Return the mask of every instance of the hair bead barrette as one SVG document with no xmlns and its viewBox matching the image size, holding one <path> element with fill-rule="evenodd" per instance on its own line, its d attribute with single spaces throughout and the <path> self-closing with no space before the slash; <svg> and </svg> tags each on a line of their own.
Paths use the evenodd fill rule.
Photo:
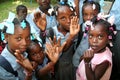
<svg viewBox="0 0 120 80">
<path fill-rule="evenodd" d="M 26 28 L 26 24 L 24 19 L 21 23 L 21 26 L 23 29 Z"/>
</svg>

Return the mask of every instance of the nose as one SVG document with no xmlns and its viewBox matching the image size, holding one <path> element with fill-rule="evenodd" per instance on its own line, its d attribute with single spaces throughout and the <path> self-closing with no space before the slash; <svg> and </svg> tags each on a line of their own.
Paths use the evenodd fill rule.
<svg viewBox="0 0 120 80">
<path fill-rule="evenodd" d="M 72 18 L 67 18 L 67 23 L 70 23 L 71 19 Z"/>
<path fill-rule="evenodd" d="M 88 17 L 87 15 L 87 20 L 91 20 L 92 18 L 92 16 L 90 14 Z"/>
<path fill-rule="evenodd" d="M 96 37 L 93 38 L 93 43 L 97 43 L 98 41 Z"/>
<path fill-rule="evenodd" d="M 27 45 L 27 41 L 24 39 L 23 38 L 22 44 L 26 46 Z"/>
</svg>

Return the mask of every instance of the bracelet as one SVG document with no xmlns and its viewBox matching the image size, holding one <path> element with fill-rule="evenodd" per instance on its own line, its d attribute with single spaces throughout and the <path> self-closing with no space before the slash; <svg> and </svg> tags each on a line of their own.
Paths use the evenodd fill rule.
<svg viewBox="0 0 120 80">
<path fill-rule="evenodd" d="M 47 33 L 46 29 L 45 31 L 41 31 L 43 37 L 45 37 Z"/>
<path fill-rule="evenodd" d="M 85 65 L 89 65 L 87 66 L 91 67 L 91 62 L 87 63 L 86 61 Z"/>
</svg>

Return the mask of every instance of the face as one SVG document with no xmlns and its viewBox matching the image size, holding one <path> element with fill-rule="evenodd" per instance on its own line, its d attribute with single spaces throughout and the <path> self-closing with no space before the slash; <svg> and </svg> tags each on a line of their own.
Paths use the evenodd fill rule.
<svg viewBox="0 0 120 80">
<path fill-rule="evenodd" d="M 18 14 L 17 12 L 18 17 L 20 20 L 24 20 L 26 18 L 27 14 L 27 9 L 23 8 L 24 9 L 19 10 Z"/>
<path fill-rule="evenodd" d="M 41 8 L 42 7 L 44 9 L 48 9 L 50 5 L 50 1 L 52 0 L 37 0 L 37 1 Z"/>
<path fill-rule="evenodd" d="M 10 52 L 14 53 L 15 51 L 16 50 L 20 50 L 21 53 L 25 52 L 30 43 L 30 27 L 28 26 L 24 29 L 21 28 L 20 25 L 15 25 L 15 29 L 14 34 L 6 34 L 5 37 L 8 43 L 8 48 L 10 51 Z"/>
<path fill-rule="evenodd" d="M 32 47 L 32 50 L 29 51 L 29 55 L 31 59 L 31 60 L 37 62 L 38 64 L 42 64 L 44 59 L 44 53 L 42 48 L 37 44 Z"/>
<path fill-rule="evenodd" d="M 70 23 L 72 18 L 73 18 L 74 14 L 74 12 L 70 10 L 71 9 L 67 6 L 60 6 L 62 7 L 58 8 L 58 11 L 57 20 L 62 30 L 69 31 L 70 27 Z"/>
<path fill-rule="evenodd" d="M 103 52 L 104 51 L 106 46 L 108 42 L 108 35 L 105 28 L 104 27 L 100 25 L 96 25 L 94 29 L 92 31 L 90 28 L 89 33 L 89 42 L 90 46 L 95 53 Z"/>
<path fill-rule="evenodd" d="M 94 11 L 91 5 L 88 5 L 84 7 L 83 10 L 83 18 L 84 22 L 90 20 L 95 16 L 97 15 L 97 13 L 95 9 Z"/>
</svg>

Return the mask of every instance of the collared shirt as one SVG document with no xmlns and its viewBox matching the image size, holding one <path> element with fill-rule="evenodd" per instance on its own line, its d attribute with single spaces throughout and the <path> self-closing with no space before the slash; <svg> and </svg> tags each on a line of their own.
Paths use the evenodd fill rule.
<svg viewBox="0 0 120 80">
<path fill-rule="evenodd" d="M 80 43 L 73 56 L 73 63 L 75 67 L 78 67 L 80 59 L 80 58 L 89 47 L 88 38 L 88 34 L 86 32 L 86 36 L 83 35 Z M 83 33 L 85 31 L 85 27 L 83 22 L 82 29 Z"/>
<path fill-rule="evenodd" d="M 42 14 L 43 13 L 38 7 L 33 13 L 29 14 L 29 17 L 27 17 L 27 21 L 30 23 L 31 27 L 33 27 L 38 34 L 39 34 L 40 30 L 36 25 L 33 20 L 34 18 L 34 13 L 36 12 L 40 12 Z M 46 29 L 52 27 L 53 27 L 58 24 L 57 23 L 55 16 L 50 16 L 46 15 L 47 24 Z"/>
<path fill-rule="evenodd" d="M 24 80 L 25 76 L 24 72 L 23 71 L 24 69 L 16 62 L 16 58 L 13 54 L 12 56 L 12 53 L 9 52 L 7 48 L 7 45 L 4 50 L 3 50 L 1 54 L 11 65 L 13 69 L 13 70 L 18 72 L 18 77 L 14 77 L 16 76 L 12 74 L 13 73 L 8 72 L 2 67 L 0 65 L 0 80 Z M 26 57 L 27 57 L 27 53 L 24 53 L 23 56 Z M 33 80 L 35 80 L 34 78 Z"/>
</svg>

